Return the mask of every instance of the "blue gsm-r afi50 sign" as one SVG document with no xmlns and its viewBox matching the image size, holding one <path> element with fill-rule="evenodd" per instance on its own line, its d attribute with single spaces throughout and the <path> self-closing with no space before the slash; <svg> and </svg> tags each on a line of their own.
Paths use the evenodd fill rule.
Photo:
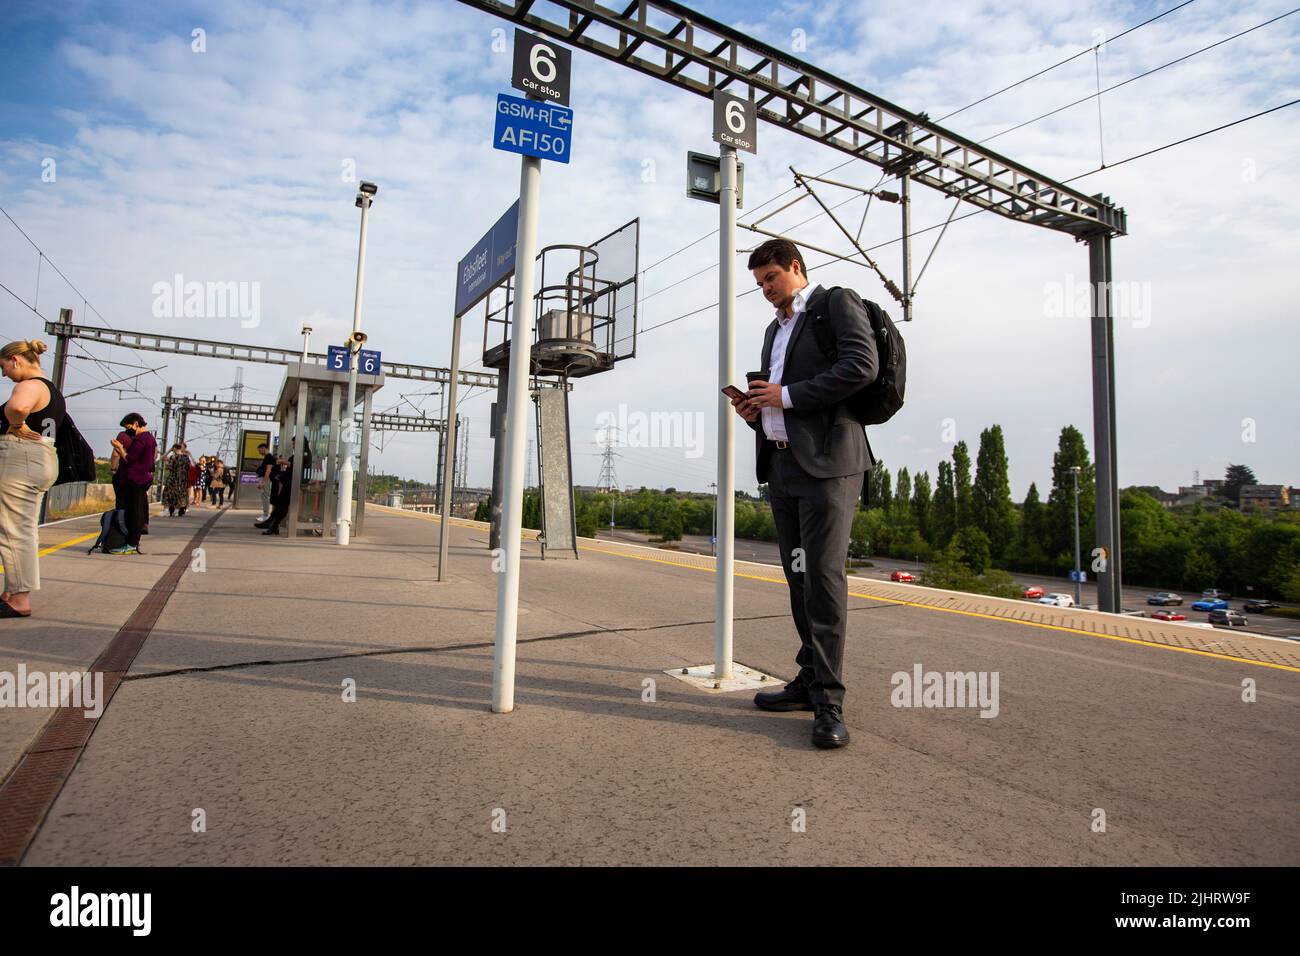
<svg viewBox="0 0 1300 956">
<path fill-rule="evenodd" d="M 494 139 L 495 148 L 568 164 L 569 159 L 573 111 L 568 108 L 498 93 Z"/>
</svg>

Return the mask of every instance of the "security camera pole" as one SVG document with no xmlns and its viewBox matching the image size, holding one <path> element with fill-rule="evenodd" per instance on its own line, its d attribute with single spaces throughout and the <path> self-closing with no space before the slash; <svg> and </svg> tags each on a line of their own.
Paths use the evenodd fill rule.
<svg viewBox="0 0 1300 956">
<path fill-rule="evenodd" d="M 355 439 L 354 409 L 356 398 L 358 352 L 367 336 L 359 330 L 364 288 L 364 272 L 369 208 L 377 191 L 377 185 L 362 181 L 355 203 L 361 210 L 361 221 L 356 285 L 355 290 L 353 328 L 347 344 L 349 351 L 349 373 L 347 398 L 341 418 L 339 435 L 346 449 L 339 473 L 339 487 L 336 518 L 337 544 L 347 546 L 350 542 L 351 508 L 354 476 L 352 463 Z"/>
<path fill-rule="evenodd" d="M 715 90 L 713 139 L 720 144 L 719 187 L 719 334 L 718 373 L 720 390 L 732 384 L 735 365 L 736 237 L 737 199 L 737 148 L 756 153 L 757 114 L 754 102 Z M 733 677 L 734 543 L 735 478 L 734 473 L 734 412 L 728 399 L 720 392 L 718 396 L 718 464 L 716 520 L 715 633 L 715 678 L 726 679 Z"/>
<path fill-rule="evenodd" d="M 516 30 L 512 85 L 528 93 L 528 100 L 499 93 L 493 147 L 522 154 L 521 167 L 505 431 L 497 440 L 505 442 L 500 543 L 501 554 L 494 556 L 494 567 L 499 573 L 493 677 L 492 711 L 505 714 L 514 710 L 514 690 L 527 409 L 534 311 L 534 276 L 540 196 L 541 158 L 569 162 L 572 110 L 545 101 L 568 102 L 571 53 L 548 40 Z"/>
</svg>

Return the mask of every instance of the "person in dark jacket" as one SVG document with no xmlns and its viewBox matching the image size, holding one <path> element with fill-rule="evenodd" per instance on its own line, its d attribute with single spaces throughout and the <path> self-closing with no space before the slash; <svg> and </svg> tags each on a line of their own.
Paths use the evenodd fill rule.
<svg viewBox="0 0 1300 956">
<path fill-rule="evenodd" d="M 263 528 L 263 535 L 279 535 L 279 526 L 287 516 L 290 504 L 292 479 L 293 459 L 291 455 L 288 459 L 278 458 L 276 470 L 273 474 L 272 491 L 272 511 L 268 521 L 255 523 L 254 527 Z"/>
<path fill-rule="evenodd" d="M 796 657 L 800 673 L 783 689 L 757 693 L 756 706 L 771 711 L 814 710 L 812 743 L 822 749 L 846 746 L 850 737 L 843 721 L 843 658 L 847 620 L 846 556 L 864 475 L 874 464 L 864 431 L 846 401 L 878 376 L 880 358 L 863 300 L 850 290 L 835 292 L 810 285 L 801 253 L 791 241 L 775 238 L 756 247 L 748 262 L 756 282 L 777 313 L 767 328 L 761 356 L 763 376 L 751 378 L 747 398 L 732 398 L 734 408 L 756 433 L 756 466 L 758 483 L 766 483 L 791 602 L 792 617 L 802 645 Z M 836 342 L 836 358 L 828 357 L 818 345 L 807 316 L 823 314 L 822 304 Z"/>
<path fill-rule="evenodd" d="M 126 544 L 109 552 L 115 554 L 138 554 L 139 543 L 148 519 L 148 492 L 153 480 L 157 446 L 155 438 L 146 428 L 147 423 L 139 413 L 131 412 L 122 419 L 121 426 L 131 434 L 131 445 L 125 449 L 116 438 L 113 445 L 125 455 L 125 474 L 122 480 L 125 497 L 127 532 Z"/>
</svg>

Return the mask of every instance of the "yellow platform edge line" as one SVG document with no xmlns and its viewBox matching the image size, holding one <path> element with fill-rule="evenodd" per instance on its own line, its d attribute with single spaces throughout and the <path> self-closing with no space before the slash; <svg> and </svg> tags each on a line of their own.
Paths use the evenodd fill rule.
<svg viewBox="0 0 1300 956">
<path fill-rule="evenodd" d="M 1300 667 L 1261 661 L 1208 651 L 1180 647 L 1116 635 L 1104 634 L 1063 625 L 1056 625 L 952 608 L 946 608 L 925 604 L 881 597 L 851 590 L 849 595 L 886 604 L 912 607 L 925 610 L 973 617 L 1045 630 L 1058 631 L 1081 636 L 1105 639 L 1155 649 L 1179 652 L 1221 660 L 1296 673 L 1300 673 Z M 632 554 L 579 544 L 581 550 L 712 573 L 716 573 L 715 569 L 685 562 Z M 737 577 L 789 586 L 784 579 L 736 571 L 732 574 Z M 402 513 L 437 521 L 439 516 L 417 512 L 385 508 L 386 511 Z M 452 524 L 483 531 L 482 523 L 469 524 L 453 518 Z"/>
<path fill-rule="evenodd" d="M 850 590 L 849 595 L 888 604 L 919 608 L 925 610 L 968 616 L 1036 628 L 1116 641 L 1145 647 L 1191 654 L 1221 660 L 1299 673 L 1300 667 L 1255 660 L 1236 656 L 1181 647 L 1115 635 L 1104 634 L 1063 625 L 1056 625 L 952 608 L 946 608 L 920 603 L 880 597 Z M 633 555 L 610 550 L 579 545 L 582 550 L 593 551 L 636 560 L 640 560 L 714 573 L 714 569 L 646 556 Z M 786 580 L 741 572 L 734 572 L 734 576 L 784 585 L 788 586 Z"/>
<path fill-rule="evenodd" d="M 44 556 L 74 545 L 97 537 L 100 532 L 97 531 L 71 539 L 65 541 L 38 551 L 38 556 Z M 3 572 L 3 565 L 0 565 L 0 572 Z"/>
</svg>

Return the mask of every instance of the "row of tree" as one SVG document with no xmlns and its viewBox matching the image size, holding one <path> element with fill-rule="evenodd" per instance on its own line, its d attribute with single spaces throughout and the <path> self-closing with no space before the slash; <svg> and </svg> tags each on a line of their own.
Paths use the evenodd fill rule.
<svg viewBox="0 0 1300 956">
<path fill-rule="evenodd" d="M 994 424 L 981 432 L 974 460 L 965 441 L 956 442 L 950 458 L 939 462 L 933 484 L 928 470 L 912 476 L 906 467 L 891 473 L 881 461 L 865 480 L 864 499 L 853 524 L 850 554 L 855 557 L 883 555 L 932 563 L 955 581 L 965 574 L 980 580 L 994 570 L 1063 575 L 1075 565 L 1075 488 L 1078 492 L 1079 551 L 1086 569 L 1094 546 L 1095 472 L 1082 432 L 1070 425 L 1062 429 L 1053 458 L 1051 484 L 1045 501 L 1035 483 L 1019 505 L 1012 501 L 1003 429 Z M 1171 511 L 1149 492 L 1131 487 L 1121 494 L 1122 572 L 1126 583 L 1196 590 L 1210 586 L 1300 601 L 1300 514 L 1263 515 L 1197 506 L 1189 511 Z M 580 493 L 574 497 L 578 534 L 590 537 L 613 522 L 618 527 L 646 531 L 664 541 L 679 540 L 684 534 L 711 535 L 715 525 L 713 496 L 643 488 L 634 493 Z M 776 541 L 776 528 L 762 488 L 758 500 L 739 493 L 734 507 L 736 537 Z M 540 508 L 535 492 L 525 495 L 524 526 L 540 527 Z M 1007 589 L 1005 574 L 987 578 L 994 588 Z"/>
</svg>

